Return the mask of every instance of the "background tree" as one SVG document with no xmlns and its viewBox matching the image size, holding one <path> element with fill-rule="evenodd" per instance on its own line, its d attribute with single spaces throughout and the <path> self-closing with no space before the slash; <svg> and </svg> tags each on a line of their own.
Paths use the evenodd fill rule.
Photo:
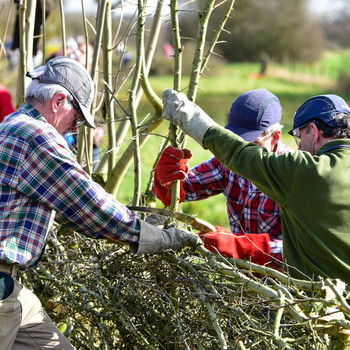
<svg viewBox="0 0 350 350">
<path fill-rule="evenodd" d="M 343 8 L 343 10 L 335 14 L 328 16 L 321 16 L 323 34 L 325 41 L 326 48 L 333 49 L 346 48 L 350 48 L 350 11 L 348 6 Z"/>
<path fill-rule="evenodd" d="M 220 37 L 226 44 L 218 47 L 220 53 L 229 61 L 260 61 L 262 53 L 277 61 L 296 60 L 311 62 L 318 60 L 322 52 L 323 39 L 320 25 L 316 18 L 312 17 L 309 13 L 307 0 L 267 0 L 263 1 L 255 0 L 236 1 L 234 10 L 225 27 L 227 31 Z M 182 36 L 193 36 L 193 17 L 191 12 L 182 12 Z M 220 6 L 213 12 L 213 17 L 219 16 L 222 10 Z M 212 23 L 216 23 L 214 19 Z"/>
</svg>

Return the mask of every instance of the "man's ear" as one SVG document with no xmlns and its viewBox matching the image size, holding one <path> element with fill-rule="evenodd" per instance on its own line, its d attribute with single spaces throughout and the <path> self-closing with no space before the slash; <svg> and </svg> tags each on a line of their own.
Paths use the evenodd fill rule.
<svg viewBox="0 0 350 350">
<path fill-rule="evenodd" d="M 281 139 L 281 135 L 282 135 L 281 131 L 277 130 L 273 133 L 272 138 L 271 145 L 273 146 L 277 144 Z"/>
<path fill-rule="evenodd" d="M 322 131 L 318 129 L 315 123 L 310 123 L 310 128 L 313 133 L 313 144 L 316 144 L 319 140 L 323 133 Z"/>
<path fill-rule="evenodd" d="M 67 96 L 62 92 L 60 92 L 53 96 L 53 97 L 51 100 L 51 104 L 52 112 L 57 112 L 64 104 L 64 102 Z"/>
</svg>

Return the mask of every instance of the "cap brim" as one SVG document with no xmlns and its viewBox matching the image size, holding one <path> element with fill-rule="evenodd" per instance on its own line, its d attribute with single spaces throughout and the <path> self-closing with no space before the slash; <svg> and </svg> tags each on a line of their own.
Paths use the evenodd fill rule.
<svg viewBox="0 0 350 350">
<path fill-rule="evenodd" d="M 96 127 L 94 121 L 94 120 L 90 112 L 90 109 L 79 104 L 79 106 L 82 112 L 83 116 L 85 120 L 85 125 L 91 128 L 95 128 Z"/>
<path fill-rule="evenodd" d="M 224 127 L 227 129 L 231 131 L 241 137 L 246 141 L 250 142 L 254 142 L 264 131 L 265 130 L 259 130 L 253 129 L 255 130 L 245 128 L 233 127 L 232 125 L 228 124 Z"/>
</svg>

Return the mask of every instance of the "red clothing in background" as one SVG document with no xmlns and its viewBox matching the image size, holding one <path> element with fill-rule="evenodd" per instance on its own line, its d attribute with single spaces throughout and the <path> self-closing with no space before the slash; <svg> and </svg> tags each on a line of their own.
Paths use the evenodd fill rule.
<svg viewBox="0 0 350 350">
<path fill-rule="evenodd" d="M 4 86 L 0 85 L 0 122 L 2 122 L 5 116 L 14 112 L 15 110 L 13 104 L 11 95 L 9 91 Z"/>
</svg>

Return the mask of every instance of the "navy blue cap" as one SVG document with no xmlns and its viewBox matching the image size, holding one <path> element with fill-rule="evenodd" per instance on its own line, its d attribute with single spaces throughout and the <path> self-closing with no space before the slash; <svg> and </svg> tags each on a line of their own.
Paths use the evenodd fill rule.
<svg viewBox="0 0 350 350">
<path fill-rule="evenodd" d="M 239 96 L 233 104 L 230 110 L 229 121 L 225 128 L 230 130 L 247 141 L 252 142 L 258 138 L 264 131 L 273 125 L 280 122 L 283 112 L 279 99 L 272 93 L 265 89 L 257 89 L 248 91 Z"/>
<path fill-rule="evenodd" d="M 319 119 L 324 121 L 328 126 L 336 127 L 337 125 L 334 119 L 334 116 L 339 113 L 345 113 L 350 114 L 350 108 L 346 102 L 340 97 L 336 95 L 332 94 L 326 95 L 320 95 L 312 97 L 303 103 L 298 109 L 294 116 L 293 128 L 289 133 L 291 136 L 293 129 L 304 125 L 309 121 L 313 119 Z"/>
</svg>

